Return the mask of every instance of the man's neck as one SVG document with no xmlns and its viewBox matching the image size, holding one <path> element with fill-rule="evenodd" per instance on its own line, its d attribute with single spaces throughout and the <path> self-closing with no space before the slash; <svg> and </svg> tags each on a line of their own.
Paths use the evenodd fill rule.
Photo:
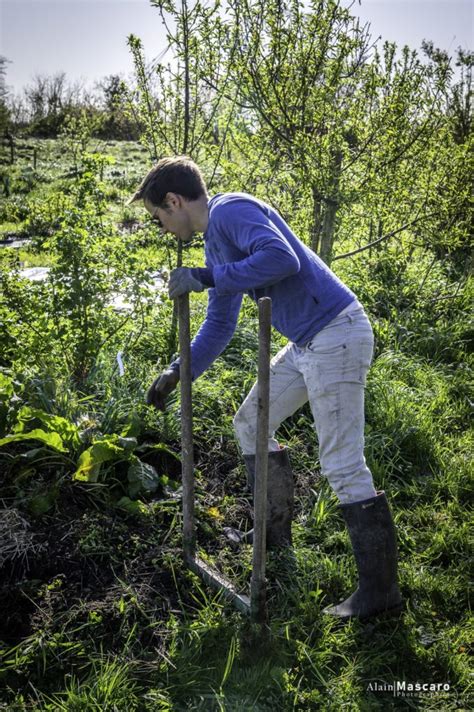
<svg viewBox="0 0 474 712">
<path fill-rule="evenodd" d="M 209 195 L 203 195 L 195 201 L 193 201 L 191 210 L 192 216 L 192 224 L 195 231 L 204 233 L 207 229 L 209 220 L 208 215 L 208 205 Z"/>
</svg>

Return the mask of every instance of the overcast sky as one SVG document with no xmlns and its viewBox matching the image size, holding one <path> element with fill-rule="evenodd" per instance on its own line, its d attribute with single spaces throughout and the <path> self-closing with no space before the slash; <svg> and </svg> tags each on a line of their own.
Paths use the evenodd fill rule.
<svg viewBox="0 0 474 712">
<path fill-rule="evenodd" d="M 6 81 L 17 92 L 36 74 L 52 74 L 64 70 L 70 80 L 83 79 L 87 84 L 113 73 L 128 74 L 132 73 L 132 62 L 125 38 L 131 33 L 138 35 L 143 41 L 147 58 L 154 58 L 165 48 L 165 39 L 157 9 L 151 6 L 149 0 L 0 0 L 0 54 L 9 59 Z M 473 49 L 473 0 L 361 0 L 361 4 L 356 0 L 351 11 L 365 21 L 370 21 L 373 37 L 380 35 L 385 39 L 419 48 L 424 38 L 433 40 L 435 45 L 453 54 L 458 46 Z M 343 0 L 346 6 L 351 0 Z"/>
</svg>

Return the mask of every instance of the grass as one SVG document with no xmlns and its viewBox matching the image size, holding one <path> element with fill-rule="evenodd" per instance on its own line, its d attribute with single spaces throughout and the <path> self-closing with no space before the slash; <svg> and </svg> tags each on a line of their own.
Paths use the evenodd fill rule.
<svg viewBox="0 0 474 712">
<path fill-rule="evenodd" d="M 66 501 L 75 503 L 75 516 L 59 503 L 49 522 L 66 535 L 62 543 L 76 565 L 29 595 L 42 613 L 33 624 L 39 626 L 33 636 L 24 637 L 11 664 L 7 654 L 2 667 L 10 688 L 9 699 L 14 700 L 14 677 L 27 674 L 40 701 L 38 709 L 87 709 L 102 704 L 104 709 L 251 709 L 378 709 L 387 704 L 394 709 L 469 709 L 469 643 L 472 632 L 468 594 L 468 530 L 463 498 L 469 478 L 468 437 L 442 436 L 450 417 L 432 427 L 435 399 L 416 399 L 417 388 L 424 389 L 427 380 L 447 398 L 440 373 L 429 373 L 412 361 L 398 364 L 396 382 L 389 373 L 396 361 L 389 355 L 373 368 L 369 389 L 369 451 L 378 486 L 386 486 L 391 495 L 399 535 L 401 584 L 407 607 L 400 619 L 340 625 L 322 616 L 322 607 L 350 592 L 355 575 L 348 539 L 336 510 L 335 499 L 325 482 L 312 482 L 312 492 L 306 492 L 295 525 L 295 561 L 269 557 L 269 588 L 270 628 L 264 635 L 233 612 L 225 602 L 184 569 L 179 554 L 180 513 L 168 496 L 145 505 L 146 514 L 130 519 L 93 498 L 88 505 L 73 487 Z M 225 513 L 238 506 L 243 473 L 234 448 L 227 453 L 217 446 L 217 426 L 207 452 L 199 455 L 198 511 L 214 507 Z M 237 558 L 219 544 L 221 520 L 201 515 L 199 523 L 200 540 L 220 568 L 244 586 L 250 573 L 249 550 Z M 423 697 L 394 698 L 389 692 L 369 691 L 370 683 L 390 684 L 395 680 L 448 683 L 450 690 Z M 307 482 L 310 463 L 296 460 L 296 478 Z M 82 588 L 74 583 L 73 571 L 86 566 Z M 457 442 L 462 441 L 454 470 L 449 459 Z M 380 398 L 379 379 L 391 385 L 386 398 Z M 377 471 L 375 456 L 382 457 Z M 35 697 L 28 694 L 30 708 Z"/>
<path fill-rule="evenodd" d="M 0 710 L 196 710 L 229 712 L 283 710 L 472 710 L 472 676 L 469 660 L 473 624 L 469 599 L 468 519 L 473 439 L 468 420 L 470 405 L 466 286 L 454 300 L 443 301 L 439 315 L 425 309 L 434 295 L 449 288 L 449 275 L 441 264 L 423 282 L 425 306 L 398 304 L 400 286 L 368 277 L 362 260 L 336 263 L 340 275 L 354 286 L 369 310 L 377 336 L 376 357 L 367 386 L 366 454 L 377 487 L 389 493 L 399 536 L 401 586 L 406 605 L 400 618 L 341 624 L 323 615 L 323 607 L 348 595 L 354 588 L 356 572 L 348 537 L 332 491 L 319 474 L 317 444 L 308 407 L 288 419 L 278 435 L 291 449 L 296 481 L 295 555 L 268 555 L 269 625 L 262 630 L 243 618 L 182 565 L 179 472 L 165 456 L 152 460 L 165 485 L 130 511 L 119 505 L 126 474 L 123 464 L 104 466 L 97 483 L 75 483 L 71 476 L 81 451 L 95 435 L 127 432 L 143 443 L 162 443 L 179 452 L 180 397 L 172 396 L 167 414 L 152 412 L 142 403 L 148 383 L 166 362 L 163 345 L 171 322 L 171 305 L 165 301 L 154 308 L 141 327 L 134 323 L 124 333 L 126 373 L 118 377 L 114 348 L 105 349 L 79 390 L 62 367 L 43 361 L 41 368 L 20 352 L 13 364 L 14 394 L 0 414 L 14 428 L 19 407 L 25 404 L 66 418 L 79 426 L 82 442 L 64 456 L 32 445 L 0 450 L 2 516 L 18 523 L 17 549 L 11 535 L 3 540 L 23 555 L 6 557 L 0 591 L 3 613 L 0 625 Z M 250 506 L 244 491 L 245 473 L 233 435 L 232 416 L 253 382 L 256 370 L 256 309 L 246 302 L 234 338 L 225 353 L 194 386 L 198 537 L 203 556 L 244 588 L 248 586 L 252 560 L 249 546 L 237 555 L 225 545 L 222 529 L 227 524 L 251 525 Z M 106 177 L 111 221 L 132 218 L 120 204 L 147 162 L 142 148 L 115 142 L 107 147 L 118 159 Z M 27 199 L 45 200 L 67 171 L 54 142 L 37 143 L 40 170 L 50 174 L 51 182 L 35 184 Z M 168 264 L 165 244 L 155 245 L 145 229 L 137 234 L 137 263 Z M 449 685 L 449 689 L 396 697 L 388 687 L 397 682 Z M 40 249 L 21 251 L 21 259 L 31 265 L 48 265 L 55 257 Z M 205 312 L 206 295 L 192 295 L 192 327 L 195 332 Z M 416 270 L 407 269 L 402 292 L 412 294 L 421 280 Z M 185 253 L 185 264 L 201 264 L 202 252 L 195 247 Z M 31 160 L 31 142 L 21 147 L 20 168 Z M 284 341 L 275 333 L 272 348 L 277 351 Z M 38 497 L 50 497 L 47 508 L 39 506 Z"/>
</svg>

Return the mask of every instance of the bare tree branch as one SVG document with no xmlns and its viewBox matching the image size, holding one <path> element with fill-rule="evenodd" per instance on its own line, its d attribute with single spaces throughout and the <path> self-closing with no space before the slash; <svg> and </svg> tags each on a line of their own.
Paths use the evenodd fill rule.
<svg viewBox="0 0 474 712">
<path fill-rule="evenodd" d="M 332 260 L 333 262 L 337 260 L 353 256 L 362 252 L 382 242 L 407 229 L 417 223 L 428 218 L 436 213 L 430 213 L 432 214 L 422 216 L 414 220 L 404 224 L 404 225 L 384 235 L 372 242 L 362 247 L 347 253 L 333 257 Z"/>
</svg>

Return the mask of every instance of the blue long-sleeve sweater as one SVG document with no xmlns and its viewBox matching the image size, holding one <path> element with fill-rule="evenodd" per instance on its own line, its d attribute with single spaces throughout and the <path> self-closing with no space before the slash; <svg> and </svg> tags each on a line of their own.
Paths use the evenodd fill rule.
<svg viewBox="0 0 474 712">
<path fill-rule="evenodd" d="M 208 368 L 228 344 L 235 330 L 243 294 L 246 293 L 256 301 L 264 295 L 272 298 L 272 324 L 277 330 L 299 346 L 306 344 L 343 309 L 355 300 L 355 296 L 314 252 L 299 240 L 279 214 L 272 207 L 249 195 L 242 193 L 228 193 L 215 195 L 209 202 L 209 223 L 204 235 L 205 245 L 206 267 L 212 270 L 214 287 L 209 289 L 207 315 L 191 345 L 192 376 L 194 380 Z M 179 359 L 172 366 L 178 367 Z"/>
</svg>

